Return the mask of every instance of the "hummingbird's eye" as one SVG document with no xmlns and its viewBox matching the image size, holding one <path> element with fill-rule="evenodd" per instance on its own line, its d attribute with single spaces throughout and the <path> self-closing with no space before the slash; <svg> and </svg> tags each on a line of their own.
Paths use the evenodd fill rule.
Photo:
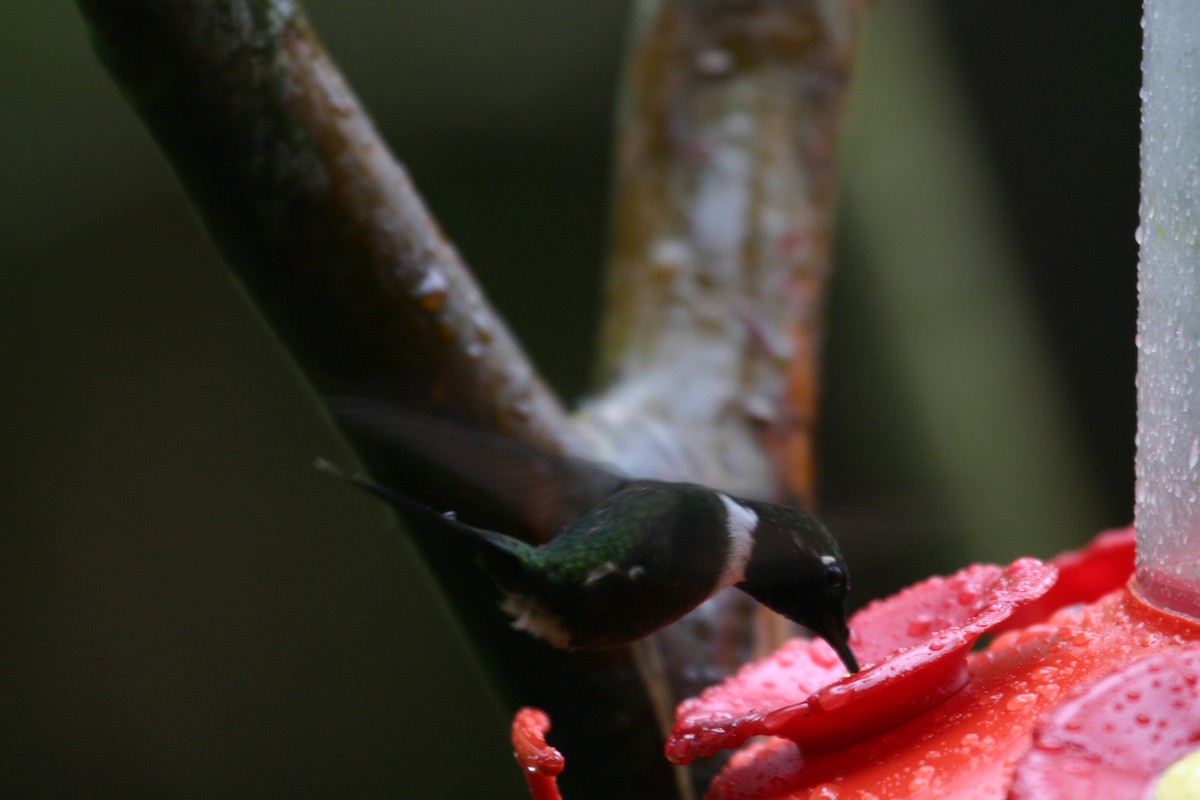
<svg viewBox="0 0 1200 800">
<path fill-rule="evenodd" d="M 847 575 L 844 568 L 836 564 L 832 564 L 826 568 L 825 579 L 826 588 L 829 590 L 837 590 L 845 587 L 847 583 Z"/>
</svg>

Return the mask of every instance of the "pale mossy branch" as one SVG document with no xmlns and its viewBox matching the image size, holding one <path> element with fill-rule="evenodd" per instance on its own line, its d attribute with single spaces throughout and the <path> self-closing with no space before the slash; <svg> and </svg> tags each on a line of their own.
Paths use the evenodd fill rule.
<svg viewBox="0 0 1200 800">
<path fill-rule="evenodd" d="M 823 292 L 830 261 L 834 154 L 864 7 L 860 3 L 817 0 L 644 0 L 635 6 L 635 37 L 623 88 L 616 172 L 615 223 L 599 368 L 600 390 L 578 417 L 605 457 L 634 473 L 702 482 L 744 496 L 789 500 L 811 506 L 814 494 L 813 448 Z M 787 632 L 775 616 L 754 608 L 736 593 L 724 593 L 643 645 L 644 663 L 658 669 L 659 708 L 665 709 L 774 644 Z"/>
<path fill-rule="evenodd" d="M 855 3 L 784 0 L 750 3 L 706 0 L 646 0 L 636 6 L 635 44 L 626 72 L 618 144 L 615 227 L 599 366 L 600 394 L 582 410 L 581 419 L 631 471 L 697 480 L 750 496 L 789 496 L 811 501 L 812 479 L 809 445 L 816 391 L 795 385 L 798 373 L 813 382 L 822 291 L 829 264 L 833 158 L 861 12 Z M 784 459 L 768 445 L 784 444 Z M 793 436 L 805 445 L 788 447 Z"/>
</svg>

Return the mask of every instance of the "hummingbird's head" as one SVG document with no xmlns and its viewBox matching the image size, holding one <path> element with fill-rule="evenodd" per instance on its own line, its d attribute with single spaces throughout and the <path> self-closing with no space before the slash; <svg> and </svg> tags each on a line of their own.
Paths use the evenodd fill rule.
<svg viewBox="0 0 1200 800">
<path fill-rule="evenodd" d="M 783 616 L 808 628 L 830 644 L 851 673 L 858 671 L 858 663 L 849 645 L 849 631 L 846 621 L 846 596 L 849 588 L 848 571 L 835 540 L 825 527 L 813 516 L 798 509 L 780 505 L 746 502 L 758 516 L 753 548 L 745 570 L 745 578 L 737 586 L 760 602 Z"/>
</svg>

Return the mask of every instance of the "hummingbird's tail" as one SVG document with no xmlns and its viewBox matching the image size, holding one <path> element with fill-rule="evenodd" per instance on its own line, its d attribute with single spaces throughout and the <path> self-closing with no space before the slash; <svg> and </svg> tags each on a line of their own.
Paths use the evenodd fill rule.
<svg viewBox="0 0 1200 800">
<path fill-rule="evenodd" d="M 325 458 L 317 457 L 313 462 L 313 468 L 331 474 L 376 496 L 397 510 L 403 518 L 432 532 L 443 532 L 453 535 L 463 536 L 481 546 L 488 565 L 498 576 L 516 576 L 524 572 L 525 554 L 532 546 L 506 535 L 472 526 L 456 519 L 453 512 L 440 512 L 402 493 L 385 486 L 358 472 L 350 473 Z"/>
</svg>

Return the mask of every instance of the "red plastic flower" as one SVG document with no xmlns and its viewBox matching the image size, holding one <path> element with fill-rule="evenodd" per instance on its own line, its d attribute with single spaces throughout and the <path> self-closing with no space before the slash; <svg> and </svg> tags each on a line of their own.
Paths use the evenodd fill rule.
<svg viewBox="0 0 1200 800">
<path fill-rule="evenodd" d="M 1057 595 L 1057 602 L 1033 601 L 1024 607 L 1039 609 L 1028 627 L 999 635 L 986 650 L 967 655 L 968 679 L 960 691 L 893 729 L 861 738 L 835 750 L 800 748 L 781 738 L 749 745 L 736 754 L 710 788 L 708 797 L 796 800 L 824 797 L 901 800 L 907 798 L 943 797 L 958 800 L 1000 800 L 1008 794 L 1014 764 L 1030 749 L 1034 727 L 1074 687 L 1085 686 L 1146 655 L 1174 652 L 1200 637 L 1200 624 L 1153 607 L 1123 587 L 1133 563 L 1125 555 L 1132 532 L 1105 535 L 1087 549 L 1055 559 L 1067 573 L 1044 598 Z M 1114 590 L 1090 605 L 1077 604 L 1107 589 Z M 1090 580 L 1099 575 L 1108 575 L 1099 583 Z M 1124 569 L 1110 568 L 1124 561 Z M 1057 795 L 1065 800 L 1076 795 Z"/>
<path fill-rule="evenodd" d="M 545 734 L 550 730 L 550 719 L 542 710 L 527 707 L 519 710 L 513 719 L 511 737 L 515 756 L 525 775 L 533 800 L 561 800 L 556 778 L 565 768 L 565 760 L 559 751 L 546 743 Z"/>
<path fill-rule="evenodd" d="M 1147 797 L 1159 773 L 1200 746 L 1200 647 L 1194 646 L 1178 653 L 1150 656 L 1099 680 L 1046 715 L 1034 731 L 1033 746 L 1017 764 L 1009 800 L 1061 800 L 1065 798 L 1087 798 L 1091 800 L 1118 800 Z"/>
<path fill-rule="evenodd" d="M 679 764 L 741 744 L 753 736 L 772 735 L 789 739 L 806 752 L 828 751 L 883 732 L 915 717 L 961 689 L 968 679 L 967 655 L 978 638 L 1006 620 L 1018 608 L 1045 594 L 1054 583 L 1055 569 L 1032 559 L 1022 559 L 1006 568 L 976 564 L 948 578 L 934 577 L 865 608 L 851 618 L 852 644 L 865 666 L 859 673 L 846 677 L 832 649 L 822 640 L 792 640 L 767 659 L 743 668 L 738 674 L 679 706 L 676 725 L 666 745 L 667 757 Z"/>
<path fill-rule="evenodd" d="M 1058 577 L 1053 587 L 1037 601 L 1024 606 L 996 628 L 996 632 L 1022 628 L 1045 621 L 1058 609 L 1075 604 L 1093 602 L 1124 585 L 1133 573 L 1135 562 L 1136 536 L 1134 527 L 1106 531 L 1097 536 L 1083 549 L 1062 553 L 1048 562 L 1058 570 Z"/>
</svg>

